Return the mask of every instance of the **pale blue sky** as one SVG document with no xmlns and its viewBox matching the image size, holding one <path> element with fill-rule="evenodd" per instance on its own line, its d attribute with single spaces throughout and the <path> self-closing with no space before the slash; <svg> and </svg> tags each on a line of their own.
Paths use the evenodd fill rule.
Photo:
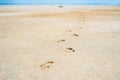
<svg viewBox="0 0 120 80">
<path fill-rule="evenodd" d="M 26 4 L 95 4 L 93 3 L 98 4 L 120 4 L 120 0 L 0 0 L 0 4 L 4 3 L 5 4 L 11 4 L 9 3 L 16 4 L 14 3 L 19 4 L 23 4 L 21 3 Z"/>
</svg>

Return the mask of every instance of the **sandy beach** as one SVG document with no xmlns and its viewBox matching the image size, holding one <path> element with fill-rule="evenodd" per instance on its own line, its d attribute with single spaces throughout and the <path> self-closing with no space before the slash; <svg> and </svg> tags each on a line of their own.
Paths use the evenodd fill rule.
<svg viewBox="0 0 120 80">
<path fill-rule="evenodd" d="M 64 6 L 0 6 L 0 80 L 120 80 L 120 6 L 69 6 Z"/>
</svg>

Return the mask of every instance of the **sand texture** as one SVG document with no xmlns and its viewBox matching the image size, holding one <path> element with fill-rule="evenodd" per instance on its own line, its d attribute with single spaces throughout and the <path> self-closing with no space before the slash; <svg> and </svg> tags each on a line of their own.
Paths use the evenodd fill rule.
<svg viewBox="0 0 120 80">
<path fill-rule="evenodd" d="M 0 6 L 0 80 L 120 80 L 120 6 Z"/>
</svg>

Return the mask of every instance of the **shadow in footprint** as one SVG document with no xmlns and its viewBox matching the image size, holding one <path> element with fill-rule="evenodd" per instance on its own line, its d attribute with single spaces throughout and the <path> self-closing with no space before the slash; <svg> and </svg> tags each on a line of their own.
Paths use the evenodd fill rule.
<svg viewBox="0 0 120 80">
<path fill-rule="evenodd" d="M 74 52 L 76 51 L 72 48 L 66 48 L 66 52 Z"/>
<path fill-rule="evenodd" d="M 63 39 L 58 41 L 56 42 L 65 42 L 67 40 Z"/>
<path fill-rule="evenodd" d="M 73 36 L 80 36 L 77 34 L 73 34 Z"/>
<path fill-rule="evenodd" d="M 55 62 L 51 61 L 47 61 L 47 62 L 40 65 L 41 70 L 46 70 L 50 68 L 50 66 Z"/>
</svg>

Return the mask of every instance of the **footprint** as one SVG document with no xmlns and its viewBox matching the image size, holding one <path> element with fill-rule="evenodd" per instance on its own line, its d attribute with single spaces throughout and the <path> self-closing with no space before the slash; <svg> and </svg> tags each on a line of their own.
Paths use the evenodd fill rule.
<svg viewBox="0 0 120 80">
<path fill-rule="evenodd" d="M 49 61 L 45 63 L 49 64 L 53 64 L 55 62 L 51 61 Z"/>
<path fill-rule="evenodd" d="M 40 65 L 41 70 L 46 70 L 50 68 L 50 66 L 55 62 L 51 61 L 47 61 L 47 62 Z"/>
<path fill-rule="evenodd" d="M 86 22 L 86 20 L 83 20 L 83 22 Z"/>
<path fill-rule="evenodd" d="M 72 32 L 72 30 L 67 30 L 64 32 Z"/>
<path fill-rule="evenodd" d="M 84 28 L 79 28 L 82 29 Z"/>
<path fill-rule="evenodd" d="M 80 36 L 77 34 L 73 34 L 73 36 Z"/>
<path fill-rule="evenodd" d="M 63 39 L 58 41 L 56 42 L 63 42 L 67 40 Z"/>
<path fill-rule="evenodd" d="M 82 13 L 80 13 L 80 15 L 77 20 L 78 20 L 78 23 L 82 24 L 80 25 L 85 25 L 86 21 L 85 15 Z"/>
<path fill-rule="evenodd" d="M 84 22 L 76 22 L 82 25 L 84 25 L 86 23 Z"/>
<path fill-rule="evenodd" d="M 76 51 L 72 48 L 67 48 L 66 51 L 69 52 L 74 52 Z"/>
<path fill-rule="evenodd" d="M 83 17 L 80 17 L 82 16 L 78 17 L 80 19 Z"/>
</svg>

